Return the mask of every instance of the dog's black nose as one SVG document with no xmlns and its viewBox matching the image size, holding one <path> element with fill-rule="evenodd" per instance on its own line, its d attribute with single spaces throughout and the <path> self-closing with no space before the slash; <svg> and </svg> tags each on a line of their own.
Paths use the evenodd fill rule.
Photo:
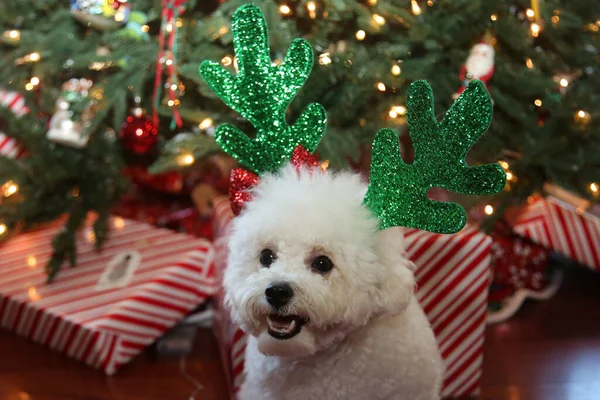
<svg viewBox="0 0 600 400">
<path fill-rule="evenodd" d="M 266 300 L 272 307 L 279 308 L 284 306 L 289 303 L 293 296 L 293 290 L 289 284 L 279 282 L 281 283 L 273 283 L 268 286 L 265 291 Z"/>
</svg>

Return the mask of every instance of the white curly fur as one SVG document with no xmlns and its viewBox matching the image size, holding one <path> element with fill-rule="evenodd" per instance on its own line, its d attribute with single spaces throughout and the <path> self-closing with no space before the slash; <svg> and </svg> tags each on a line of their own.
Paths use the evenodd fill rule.
<svg viewBox="0 0 600 400">
<path fill-rule="evenodd" d="M 413 265 L 404 256 L 400 227 L 377 232 L 378 222 L 362 203 L 366 187 L 355 174 L 300 170 L 288 165 L 278 174 L 264 176 L 253 192 L 253 198 L 234 222 L 229 247 L 229 259 L 224 281 L 227 302 L 235 322 L 251 335 L 246 349 L 245 380 L 239 395 L 240 400 L 290 400 L 381 399 L 438 400 L 442 374 L 442 363 L 432 330 L 414 295 Z M 284 281 L 293 286 L 294 296 L 284 312 L 308 317 L 309 321 L 297 336 L 286 340 L 275 339 L 268 334 L 266 318 L 273 310 L 265 299 L 265 289 L 269 284 Z M 334 262 L 334 268 L 327 274 L 316 273 L 310 263 L 317 255 L 326 255 Z M 262 267 L 259 260 L 261 250 L 271 248 L 278 256 L 269 268 Z"/>
</svg>

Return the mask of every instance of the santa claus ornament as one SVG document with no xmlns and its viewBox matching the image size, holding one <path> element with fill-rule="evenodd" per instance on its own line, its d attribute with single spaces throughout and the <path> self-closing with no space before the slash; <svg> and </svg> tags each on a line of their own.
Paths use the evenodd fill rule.
<svg viewBox="0 0 600 400">
<path fill-rule="evenodd" d="M 484 83 L 486 89 L 494 73 L 495 51 L 492 45 L 483 41 L 473 46 L 465 63 L 462 65 L 459 77 L 461 81 L 461 85 L 454 97 L 457 98 L 468 86 L 473 80 L 478 80 Z"/>
</svg>

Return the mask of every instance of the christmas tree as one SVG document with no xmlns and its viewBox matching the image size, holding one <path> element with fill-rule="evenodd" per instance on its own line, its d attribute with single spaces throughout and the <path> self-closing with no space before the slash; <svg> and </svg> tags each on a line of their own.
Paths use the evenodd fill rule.
<svg viewBox="0 0 600 400">
<path fill-rule="evenodd" d="M 500 215 L 504 206 L 521 202 L 550 182 L 593 200 L 600 194 L 600 123 L 600 75 L 598 64 L 600 3 L 586 1 L 530 0 L 253 0 L 264 12 L 269 28 L 273 63 L 280 63 L 293 38 L 305 37 L 315 49 L 315 66 L 309 80 L 291 104 L 287 118 L 292 123 L 309 104 L 319 102 L 328 113 L 327 133 L 317 151 L 335 167 L 365 167 L 369 156 L 368 145 L 381 127 L 393 128 L 406 139 L 405 98 L 409 84 L 418 79 L 428 79 L 435 93 L 435 110 L 445 110 L 474 77 L 485 83 L 496 107 L 489 134 L 484 136 L 468 155 L 472 165 L 501 159 L 510 179 L 495 215 Z M 165 0 L 72 0 L 27 0 L 0 2 L 0 89 L 22 94 L 29 113 L 17 116 L 9 109 L 1 111 L 2 129 L 26 153 L 18 158 L 6 151 L 0 161 L 3 196 L 0 209 L 2 235 L 68 214 L 65 230 L 54 240 L 56 254 L 48 269 L 54 274 L 65 259 L 74 261 L 74 233 L 89 211 L 97 211 L 96 238 L 99 246 L 106 234 L 106 217 L 126 186 L 121 167 L 127 164 L 149 165 L 152 172 L 191 168 L 219 150 L 212 136 L 216 125 L 230 121 L 252 136 L 252 126 L 225 106 L 200 78 L 199 65 L 206 60 L 217 60 L 234 74 L 237 67 L 233 51 L 230 22 L 233 12 L 248 0 L 206 1 Z M 403 139 L 405 157 L 411 145 Z"/>
</svg>

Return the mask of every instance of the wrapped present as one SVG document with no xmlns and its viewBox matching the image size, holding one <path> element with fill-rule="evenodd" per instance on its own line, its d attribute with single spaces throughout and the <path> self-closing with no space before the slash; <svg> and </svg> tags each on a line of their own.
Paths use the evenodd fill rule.
<svg viewBox="0 0 600 400">
<path fill-rule="evenodd" d="M 558 270 L 549 269 L 549 250 L 525 238 L 515 235 L 505 223 L 499 223 L 492 235 L 493 241 L 491 263 L 492 276 L 489 295 L 487 323 L 494 323 L 502 322 L 511 317 L 517 312 L 526 299 L 545 300 L 553 296 L 559 288 L 562 276 Z"/>
<path fill-rule="evenodd" d="M 433 327 L 447 369 L 443 389 L 443 397 L 458 397 L 478 394 L 483 356 L 483 347 L 488 288 L 490 254 L 492 241 L 490 237 L 470 227 L 454 235 L 442 235 L 411 229 L 405 229 L 405 244 L 408 257 L 416 264 L 417 296 Z M 214 328 L 219 342 L 232 394 L 238 390 L 243 380 L 245 342 L 245 334 L 232 323 L 221 302 L 221 294 L 217 296 Z M 215 231 L 215 264 L 217 279 L 221 277 L 226 266 L 228 229 L 233 216 L 228 198 L 222 197 L 214 201 L 215 220 L 213 224 Z"/>
<path fill-rule="evenodd" d="M 112 213 L 121 217 L 138 221 L 207 239 L 211 240 L 213 235 L 212 222 L 212 216 L 200 212 L 188 195 L 177 195 L 166 193 L 160 193 L 142 188 L 137 185 L 132 185 L 130 190 L 126 195 L 122 196 L 116 206 L 112 208 Z"/>
<path fill-rule="evenodd" d="M 576 203 L 564 201 L 552 196 L 533 198 L 513 223 L 514 232 L 533 241 L 547 248 L 555 251 L 592 269 L 600 271 L 600 218 L 590 213 L 585 211 L 585 207 L 578 206 Z"/>
<path fill-rule="evenodd" d="M 77 268 L 64 269 L 50 285 L 46 283 L 45 265 L 52 253 L 50 239 L 63 227 L 57 223 L 15 236 L 0 247 L 0 326 L 102 370 L 109 375 L 128 362 L 216 291 L 216 282 L 213 271 L 213 248 L 210 242 L 141 223 L 113 216 L 110 221 L 113 229 L 100 254 L 94 248 L 94 235 L 90 220 L 78 234 Z"/>
<path fill-rule="evenodd" d="M 25 104 L 25 100 L 23 95 L 17 92 L 0 90 L 0 107 L 6 107 L 16 114 L 15 115 L 20 116 L 29 112 L 29 108 Z M 0 155 L 10 158 L 17 158 L 23 155 L 24 149 L 19 143 L 18 141 L 2 132 L 0 126 Z"/>
</svg>

